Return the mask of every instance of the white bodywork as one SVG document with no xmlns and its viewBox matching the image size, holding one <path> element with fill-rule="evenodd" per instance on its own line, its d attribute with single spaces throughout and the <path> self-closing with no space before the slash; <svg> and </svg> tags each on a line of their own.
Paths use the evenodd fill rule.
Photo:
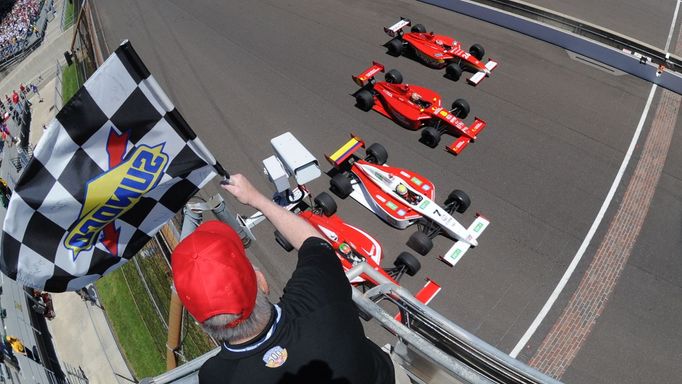
<svg viewBox="0 0 682 384">
<path fill-rule="evenodd" d="M 490 76 L 491 73 L 493 69 L 495 69 L 498 65 L 498 63 L 492 60 L 490 60 L 485 64 L 486 70 L 484 71 L 478 71 L 467 80 L 470 83 L 474 85 L 478 85 L 485 77 Z"/>
<path fill-rule="evenodd" d="M 391 37 L 396 37 L 402 29 L 403 28 L 407 26 L 412 25 L 411 24 L 410 20 L 406 19 L 402 19 L 390 27 L 384 27 L 385 34 L 386 33 Z"/>
<path fill-rule="evenodd" d="M 449 265 L 454 266 L 463 256 L 470 247 L 470 245 L 465 242 L 461 241 L 457 241 L 444 255 L 441 259 Z M 489 225 L 489 221 L 482 216 L 478 216 L 473 223 L 469 227 L 467 232 L 471 233 L 476 240 L 480 235 L 487 227 Z"/>
<path fill-rule="evenodd" d="M 470 247 L 474 247 L 478 245 L 475 235 L 462 225 L 441 207 L 432 200 L 418 191 L 411 188 L 405 180 L 398 176 L 381 170 L 377 167 L 361 164 L 355 164 L 358 168 L 386 193 L 403 202 L 417 212 L 441 226 L 449 235 L 465 243 Z M 394 191 L 399 184 L 403 184 L 413 193 L 421 197 L 421 201 L 415 204 L 410 204 Z M 354 186 L 354 194 L 361 187 L 356 183 Z M 379 208 L 383 213 L 383 209 L 374 205 L 374 207 Z M 370 208 L 372 211 L 377 212 L 375 208 Z M 351 194 L 352 198 L 358 199 Z M 362 196 L 365 197 L 363 192 Z"/>
</svg>

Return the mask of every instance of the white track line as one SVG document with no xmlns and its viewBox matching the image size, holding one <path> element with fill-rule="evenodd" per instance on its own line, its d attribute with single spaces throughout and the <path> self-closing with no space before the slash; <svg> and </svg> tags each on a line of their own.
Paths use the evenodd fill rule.
<svg viewBox="0 0 682 384">
<path fill-rule="evenodd" d="M 602 220 L 612 200 L 619 185 L 633 153 L 639 138 L 650 108 L 657 85 L 653 84 L 651 89 L 644 109 L 639 121 L 638 125 L 624 159 L 608 193 L 593 223 L 579 249 L 559 282 L 538 315 L 523 336 L 510 353 L 511 357 L 516 358 L 540 325 L 564 288 L 585 252 Z"/>
<path fill-rule="evenodd" d="M 593 223 L 579 249 L 556 287 L 541 310 L 525 333 L 510 353 L 511 357 L 516 358 L 528 342 L 544 319 L 563 290 L 592 239 L 604 216 L 619 185 L 625 170 L 630 160 L 635 147 L 638 141 L 649 111 L 657 85 L 653 84 L 636 130 L 625 157 L 610 189 Z M 666 44 L 665 51 L 667 52 L 671 42 L 679 12 L 680 5 L 682 0 L 677 1 Z"/>
<path fill-rule="evenodd" d="M 665 47 L 665 52 L 668 53 L 674 31 L 674 28 L 676 20 L 678 16 L 679 9 L 682 2 L 682 0 L 678 0 L 676 6 L 673 17 L 673 20 L 670 28 Z"/>
</svg>

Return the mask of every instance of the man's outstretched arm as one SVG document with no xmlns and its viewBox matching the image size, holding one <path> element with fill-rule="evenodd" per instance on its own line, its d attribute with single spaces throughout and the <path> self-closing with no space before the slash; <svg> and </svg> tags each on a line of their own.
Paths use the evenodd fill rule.
<svg viewBox="0 0 682 384">
<path fill-rule="evenodd" d="M 261 193 L 249 182 L 247 178 L 240 174 L 233 174 L 229 180 L 229 184 L 221 184 L 222 187 L 233 195 L 237 200 L 243 204 L 248 205 L 262 212 L 273 225 L 289 242 L 294 248 L 298 250 L 305 240 L 310 237 L 321 237 L 319 233 L 307 222 L 298 216 L 281 207 L 266 197 Z"/>
</svg>

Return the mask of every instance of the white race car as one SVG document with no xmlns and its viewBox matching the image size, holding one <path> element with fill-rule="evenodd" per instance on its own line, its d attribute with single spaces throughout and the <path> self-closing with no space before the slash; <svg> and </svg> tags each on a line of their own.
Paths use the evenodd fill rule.
<svg viewBox="0 0 682 384">
<path fill-rule="evenodd" d="M 441 259 L 450 265 L 454 265 L 468 249 L 478 245 L 477 239 L 490 222 L 480 214 L 467 229 L 452 216 L 453 212 L 464 213 L 470 205 L 470 199 L 467 194 L 460 190 L 452 190 L 442 207 L 435 202 L 435 187 L 428 179 L 412 171 L 386 165 L 387 152 L 383 146 L 375 143 L 366 149 L 366 157 L 362 159 L 354 155 L 357 150 L 365 147 L 364 140 L 352 135 L 350 140 L 326 159 L 339 171 L 330 181 L 332 192 L 343 198 L 350 196 L 396 228 L 403 229 L 413 224 L 417 224 L 419 230 L 410 236 L 407 245 L 423 256 L 433 248 L 432 239 L 440 233 L 457 240 Z"/>
</svg>

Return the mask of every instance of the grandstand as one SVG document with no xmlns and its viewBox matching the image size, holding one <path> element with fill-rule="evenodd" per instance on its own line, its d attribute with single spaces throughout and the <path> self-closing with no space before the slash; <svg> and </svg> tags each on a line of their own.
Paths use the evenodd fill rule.
<svg viewBox="0 0 682 384">
<path fill-rule="evenodd" d="M 12 1 L 2 0 L 0 3 L 0 66 L 18 55 L 41 39 L 45 25 L 44 18 L 41 18 L 41 11 L 47 0 L 16 0 Z"/>
</svg>

